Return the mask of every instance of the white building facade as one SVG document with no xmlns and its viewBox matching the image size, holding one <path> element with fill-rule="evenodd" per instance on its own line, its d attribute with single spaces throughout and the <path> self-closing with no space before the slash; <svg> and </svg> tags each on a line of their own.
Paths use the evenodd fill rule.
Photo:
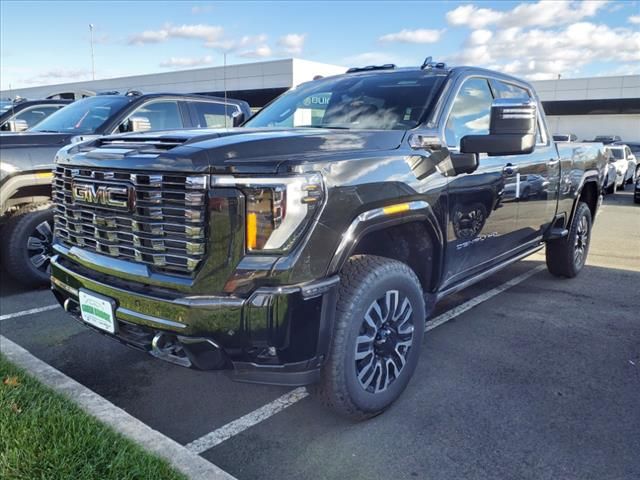
<svg viewBox="0 0 640 480">
<path fill-rule="evenodd" d="M 346 67 L 327 64 L 298 59 L 284 59 L 243 64 L 168 72 L 18 89 L 0 91 L 0 98 L 19 96 L 32 99 L 43 98 L 57 94 L 78 98 L 95 92 L 139 90 L 145 93 L 161 92 L 196 93 L 224 96 L 226 90 L 228 97 L 246 100 L 254 109 L 258 109 L 287 90 L 317 76 L 327 76 L 345 73 Z M 532 81 L 543 103 L 551 131 L 555 133 L 575 133 L 580 140 L 593 138 L 597 135 L 618 135 L 625 141 L 640 141 L 640 75 Z"/>
</svg>

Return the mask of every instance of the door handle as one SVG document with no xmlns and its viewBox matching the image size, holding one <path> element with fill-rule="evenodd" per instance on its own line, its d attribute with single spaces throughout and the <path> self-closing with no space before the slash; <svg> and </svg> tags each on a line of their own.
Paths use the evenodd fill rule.
<svg viewBox="0 0 640 480">
<path fill-rule="evenodd" d="M 503 169 L 503 173 L 504 173 L 507 175 L 511 175 L 515 174 L 518 170 L 518 166 L 510 163 L 507 163 Z"/>
</svg>

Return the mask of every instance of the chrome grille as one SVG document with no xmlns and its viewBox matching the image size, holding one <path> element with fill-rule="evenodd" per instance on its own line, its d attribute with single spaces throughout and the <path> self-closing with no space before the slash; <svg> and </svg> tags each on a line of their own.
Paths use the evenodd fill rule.
<svg viewBox="0 0 640 480">
<path fill-rule="evenodd" d="M 148 264 L 156 271 L 167 273 L 190 274 L 195 271 L 204 257 L 206 248 L 206 197 L 207 179 L 206 175 L 159 174 L 133 173 L 100 169 L 70 168 L 59 166 L 54 171 L 53 196 L 55 207 L 55 235 L 58 241 L 69 248 L 74 246 L 118 258 Z M 113 207 L 101 204 L 83 202 L 74 199 L 72 193 L 72 182 L 80 182 L 84 185 L 127 187 L 132 189 L 130 209 Z"/>
</svg>

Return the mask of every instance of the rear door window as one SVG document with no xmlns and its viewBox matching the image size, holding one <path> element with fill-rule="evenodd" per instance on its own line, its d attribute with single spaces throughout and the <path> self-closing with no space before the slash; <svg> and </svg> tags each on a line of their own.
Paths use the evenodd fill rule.
<svg viewBox="0 0 640 480">
<path fill-rule="evenodd" d="M 167 130 L 184 128 L 183 120 L 180 111 L 178 100 L 162 100 L 160 101 L 154 101 L 146 103 L 133 112 L 124 123 L 125 129 L 120 131 L 129 131 L 126 126 L 131 118 L 148 121 L 149 126 L 148 130 Z"/>
</svg>

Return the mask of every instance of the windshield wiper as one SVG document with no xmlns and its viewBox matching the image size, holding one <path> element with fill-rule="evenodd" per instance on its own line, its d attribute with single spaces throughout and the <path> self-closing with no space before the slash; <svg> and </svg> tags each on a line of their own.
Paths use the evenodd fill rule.
<svg viewBox="0 0 640 480">
<path fill-rule="evenodd" d="M 46 133 L 63 133 L 63 132 L 52 130 L 30 130 L 31 132 Z"/>
</svg>

